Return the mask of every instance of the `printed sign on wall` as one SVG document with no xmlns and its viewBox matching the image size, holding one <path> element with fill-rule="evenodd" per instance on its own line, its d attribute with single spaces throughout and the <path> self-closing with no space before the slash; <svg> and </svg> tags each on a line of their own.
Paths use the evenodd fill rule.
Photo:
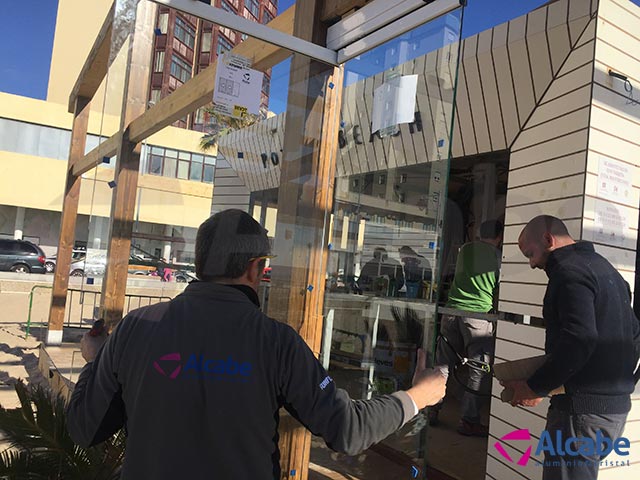
<svg viewBox="0 0 640 480">
<path fill-rule="evenodd" d="M 242 118 L 248 114 L 258 115 L 261 101 L 261 93 L 264 73 L 251 69 L 249 60 L 237 55 L 225 54 L 218 57 L 216 75 L 216 83 L 213 96 L 214 110 L 218 113 L 236 118 Z"/>
<path fill-rule="evenodd" d="M 597 197 L 625 203 L 631 198 L 632 182 L 632 166 L 620 161 L 600 156 L 599 163 L 597 193 Z"/>
<path fill-rule="evenodd" d="M 404 123 L 410 123 L 414 121 L 418 75 L 407 75 L 405 76 L 398 76 L 387 81 L 375 89 L 373 101 L 372 126 L 372 133 Z"/>
<path fill-rule="evenodd" d="M 593 241 L 613 245 L 622 245 L 626 239 L 625 233 L 629 224 L 629 220 L 626 209 L 618 205 L 613 204 L 606 200 L 596 199 L 595 204 L 595 230 L 593 233 Z"/>
</svg>

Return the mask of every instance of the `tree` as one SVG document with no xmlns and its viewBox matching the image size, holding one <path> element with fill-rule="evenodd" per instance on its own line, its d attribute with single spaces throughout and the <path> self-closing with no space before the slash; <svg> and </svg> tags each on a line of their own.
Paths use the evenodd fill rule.
<svg viewBox="0 0 640 480">
<path fill-rule="evenodd" d="M 0 428 L 10 446 L 0 454 L 0 478 L 14 480 L 22 479 L 71 480 L 80 479 L 113 480 L 120 478 L 120 468 L 124 457 L 125 437 L 123 430 L 100 445 L 85 449 L 76 445 L 71 438 L 66 427 L 65 403 L 63 398 L 40 386 L 28 387 L 20 382 L 14 386 L 20 402 L 20 407 L 13 409 L 0 408 Z"/>
</svg>

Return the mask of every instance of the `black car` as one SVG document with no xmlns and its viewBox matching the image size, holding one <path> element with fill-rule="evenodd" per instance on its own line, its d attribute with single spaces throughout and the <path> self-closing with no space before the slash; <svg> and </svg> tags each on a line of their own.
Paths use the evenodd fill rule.
<svg viewBox="0 0 640 480">
<path fill-rule="evenodd" d="M 0 239 L 0 271 L 9 271 L 27 273 L 46 273 L 45 265 L 46 257 L 44 253 L 40 247 L 28 241 L 8 239 Z"/>
</svg>

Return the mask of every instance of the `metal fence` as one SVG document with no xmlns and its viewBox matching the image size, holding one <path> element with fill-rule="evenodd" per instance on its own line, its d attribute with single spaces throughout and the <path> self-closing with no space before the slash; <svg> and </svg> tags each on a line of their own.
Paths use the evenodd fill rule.
<svg viewBox="0 0 640 480">
<path fill-rule="evenodd" d="M 65 327 L 90 327 L 98 316 L 101 294 L 99 291 L 90 291 L 73 289 L 69 289 L 67 297 Z M 171 300 L 172 297 L 164 296 L 137 294 L 126 294 L 123 314 L 126 315 L 131 311 L 139 308 Z"/>
</svg>

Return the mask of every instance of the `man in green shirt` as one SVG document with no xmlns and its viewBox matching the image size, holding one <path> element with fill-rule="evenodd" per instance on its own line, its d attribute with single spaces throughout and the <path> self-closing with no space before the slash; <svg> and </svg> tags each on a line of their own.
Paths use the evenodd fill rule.
<svg viewBox="0 0 640 480">
<path fill-rule="evenodd" d="M 442 315 L 441 331 L 454 349 L 466 358 L 483 361 L 490 361 L 494 352 L 494 327 L 492 322 L 474 317 L 473 313 L 489 313 L 494 307 L 499 275 L 503 225 L 499 220 L 485 221 L 480 227 L 480 240 L 468 243 L 461 247 L 457 257 L 455 274 L 446 307 L 468 312 L 463 316 Z M 472 436 L 487 436 L 488 428 L 480 423 L 480 412 L 484 398 L 465 391 L 462 401 L 462 416 L 457 430 L 460 434 Z M 456 361 L 455 352 L 441 340 L 436 349 L 436 363 L 446 375 Z M 477 369 L 469 369 L 468 387 L 474 390 L 479 390 L 487 385 L 490 377 Z M 437 424 L 439 405 L 429 411 L 429 420 L 431 425 Z"/>
</svg>

